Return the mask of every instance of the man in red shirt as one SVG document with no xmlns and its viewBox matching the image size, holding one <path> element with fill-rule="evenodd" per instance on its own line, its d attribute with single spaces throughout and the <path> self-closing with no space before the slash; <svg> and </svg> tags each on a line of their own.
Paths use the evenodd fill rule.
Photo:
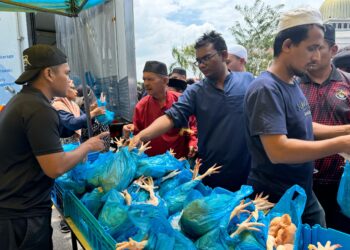
<svg viewBox="0 0 350 250">
<path fill-rule="evenodd" d="M 313 121 L 321 124 L 330 125 L 341 125 L 350 123 L 350 74 L 337 69 L 331 62 L 332 57 L 336 54 L 338 48 L 335 42 L 335 31 L 332 25 L 325 24 L 325 38 L 320 48 L 320 57 L 309 68 L 306 76 L 301 79 L 301 87 L 309 103 Z M 327 226 L 339 230 L 350 233 L 350 219 L 341 214 L 340 209 L 336 200 L 339 183 L 343 171 L 344 159 L 338 155 L 333 155 L 315 161 L 315 168 L 319 171 L 314 174 L 313 189 L 326 214 L 326 220 Z"/>
<path fill-rule="evenodd" d="M 165 111 L 171 107 L 173 103 L 178 101 L 179 93 L 167 90 L 168 81 L 169 81 L 166 64 L 156 61 L 147 61 L 144 68 L 143 73 L 144 86 L 148 95 L 142 98 L 136 105 L 133 118 L 133 124 L 128 124 L 123 127 L 124 137 L 128 138 L 131 131 L 136 134 L 150 125 L 154 120 L 163 115 Z M 170 149 L 174 149 L 177 158 L 186 157 L 188 156 L 190 144 L 189 136 L 180 132 L 181 129 L 174 128 L 162 135 L 152 140 L 150 146 L 153 147 L 145 152 L 150 156 L 161 154 Z"/>
</svg>

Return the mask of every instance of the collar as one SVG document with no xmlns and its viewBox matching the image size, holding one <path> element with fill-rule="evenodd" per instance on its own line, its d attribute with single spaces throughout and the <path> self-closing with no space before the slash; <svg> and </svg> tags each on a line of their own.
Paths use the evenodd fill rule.
<svg viewBox="0 0 350 250">
<path fill-rule="evenodd" d="M 330 75 L 329 76 L 321 85 L 326 85 L 330 83 L 331 82 L 338 82 L 342 81 L 342 77 L 339 72 L 333 64 L 332 65 L 332 70 Z M 303 74 L 305 75 L 301 77 L 302 82 L 309 84 L 314 83 L 312 84 L 316 84 L 318 83 L 313 82 L 307 74 Z"/>
<path fill-rule="evenodd" d="M 211 85 L 216 89 L 219 89 L 216 86 L 216 81 L 212 80 L 208 78 L 203 79 L 203 82 L 206 83 L 207 83 Z M 227 84 L 231 78 L 232 76 L 233 78 L 233 74 L 234 73 L 230 72 L 229 73 L 226 77 L 224 81 L 224 89 L 225 89 Z"/>
<path fill-rule="evenodd" d="M 50 100 L 48 100 L 46 96 L 38 89 L 28 85 L 24 85 L 21 90 L 20 93 L 28 93 L 39 97 L 45 99 L 45 101 L 47 101 L 50 105 Z"/>
</svg>

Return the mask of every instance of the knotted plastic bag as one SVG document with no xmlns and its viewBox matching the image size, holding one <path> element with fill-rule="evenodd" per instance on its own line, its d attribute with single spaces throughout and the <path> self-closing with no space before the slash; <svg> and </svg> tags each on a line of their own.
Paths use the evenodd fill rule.
<svg viewBox="0 0 350 250">
<path fill-rule="evenodd" d="M 182 170 L 186 164 L 186 162 L 184 161 L 180 161 L 173 156 L 171 154 L 168 150 L 167 152 L 161 155 L 159 155 L 151 157 L 145 157 L 138 160 L 137 165 L 136 178 L 140 177 L 141 176 L 149 176 L 154 178 L 158 178 L 162 177 L 168 173 L 175 170 Z"/>
<path fill-rule="evenodd" d="M 121 147 L 117 153 L 115 153 L 114 160 L 105 168 L 103 173 L 101 179 L 100 183 L 104 191 L 107 192 L 113 188 L 119 190 L 117 191 L 122 191 L 128 187 L 134 178 L 136 170 L 136 164 L 127 147 Z"/>
<path fill-rule="evenodd" d="M 99 212 L 103 205 L 102 198 L 104 195 L 102 188 L 96 188 L 90 193 L 85 193 L 81 199 L 81 201 L 91 213 L 93 215 L 96 217 L 98 217 Z"/>
<path fill-rule="evenodd" d="M 180 220 L 181 227 L 183 231 L 190 237 L 194 239 L 200 237 L 219 226 L 223 219 L 227 217 L 231 213 L 235 206 L 239 204 L 240 201 L 252 193 L 253 191 L 252 187 L 243 185 L 241 189 L 235 192 L 231 192 L 227 190 L 220 188 L 215 188 L 209 196 L 194 201 L 184 208 L 182 216 Z M 227 227 L 228 220 L 226 224 Z"/>
<path fill-rule="evenodd" d="M 125 240 L 125 237 L 120 238 L 120 236 L 124 234 L 125 231 L 131 231 L 134 229 L 132 224 L 129 219 L 128 214 L 129 206 L 126 205 L 124 196 L 121 193 L 114 189 L 112 189 L 102 198 L 106 200 L 104 205 L 98 218 L 98 220 L 102 226 L 106 227 L 108 231 L 114 239 L 119 240 Z"/>
<path fill-rule="evenodd" d="M 105 109 L 105 114 L 99 115 L 96 118 L 98 122 L 102 124 L 107 125 L 112 123 L 114 119 L 115 113 L 109 110 Z M 106 102 L 102 102 L 98 99 L 97 101 L 98 107 L 106 107 Z"/>
</svg>

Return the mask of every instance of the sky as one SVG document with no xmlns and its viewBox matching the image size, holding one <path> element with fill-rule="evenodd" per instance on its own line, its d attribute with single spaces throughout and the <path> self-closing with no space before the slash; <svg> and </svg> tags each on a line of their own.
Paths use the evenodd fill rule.
<svg viewBox="0 0 350 250">
<path fill-rule="evenodd" d="M 171 51 L 174 46 L 181 47 L 185 45 L 192 44 L 206 31 L 215 30 L 222 34 L 228 46 L 236 42 L 228 29 L 237 21 L 243 19 L 238 12 L 233 8 L 237 5 L 251 5 L 254 0 L 190 0 L 134 0 L 134 15 L 136 58 L 137 81 L 142 81 L 142 72 L 145 62 L 149 60 L 156 60 L 166 63 L 168 67 L 175 61 L 172 57 Z M 318 9 L 325 0 L 295 0 L 291 1 L 263 0 L 263 2 L 272 6 L 279 4 L 285 4 L 284 10 L 292 9 L 301 6 L 308 5 Z"/>
</svg>

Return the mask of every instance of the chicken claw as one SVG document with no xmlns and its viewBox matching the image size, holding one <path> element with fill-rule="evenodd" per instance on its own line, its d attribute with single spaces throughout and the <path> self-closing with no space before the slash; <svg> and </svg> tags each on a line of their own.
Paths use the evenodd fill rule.
<svg viewBox="0 0 350 250">
<path fill-rule="evenodd" d="M 122 147 L 124 143 L 125 139 L 123 138 L 121 138 L 119 139 L 115 137 L 114 139 L 118 147 Z"/>
<path fill-rule="evenodd" d="M 274 207 L 275 204 L 268 201 L 269 195 L 267 195 L 264 197 L 263 198 L 263 193 L 258 194 L 260 195 L 256 195 L 254 200 L 253 201 L 253 202 L 255 206 L 258 210 L 267 210 L 273 207 Z"/>
<path fill-rule="evenodd" d="M 161 182 L 163 182 L 174 177 L 180 173 L 182 171 L 176 170 L 175 170 L 171 172 L 167 175 L 163 177 L 162 176 Z"/>
<path fill-rule="evenodd" d="M 140 148 L 139 149 L 138 155 L 144 154 L 143 153 L 147 150 L 152 148 L 152 147 L 148 145 L 152 142 L 150 141 L 148 141 L 148 142 L 144 144 L 142 141 Z"/>
<path fill-rule="evenodd" d="M 195 177 L 195 180 L 203 180 L 206 176 L 210 176 L 211 174 L 220 173 L 219 169 L 223 168 L 221 167 L 223 166 L 217 166 L 217 164 L 214 164 L 213 166 L 208 169 L 205 173 L 200 176 Z"/>
<path fill-rule="evenodd" d="M 238 216 L 242 213 L 250 213 L 250 211 L 244 209 L 247 207 L 251 204 L 252 204 L 252 201 L 248 202 L 249 203 L 244 204 L 245 200 L 242 200 L 239 205 L 235 207 L 233 211 L 232 211 L 230 216 L 230 220 L 234 217 L 238 215 Z"/>
<path fill-rule="evenodd" d="M 250 222 L 250 221 L 253 216 L 252 213 L 247 219 L 240 224 L 237 224 L 238 227 L 236 231 L 231 234 L 230 237 L 233 238 L 233 237 L 238 235 L 244 231 L 248 230 L 251 231 L 255 231 L 259 232 L 262 231 L 258 228 L 255 227 L 262 227 L 266 226 L 262 223 L 254 222 Z"/>
<path fill-rule="evenodd" d="M 202 164 L 202 160 L 198 158 L 197 158 L 195 162 L 195 165 L 192 172 L 193 173 L 192 178 L 193 181 L 198 175 L 200 167 Z"/>
<path fill-rule="evenodd" d="M 119 243 L 116 244 L 116 250 L 127 250 L 125 249 L 132 250 L 140 250 L 144 249 L 147 244 L 148 241 L 146 240 L 142 240 L 144 241 L 138 242 L 136 241 L 131 238 L 129 238 L 129 241 L 127 241 Z"/>
<path fill-rule="evenodd" d="M 171 148 L 169 151 L 170 155 L 171 154 L 174 158 L 176 154 L 174 150 L 174 149 Z"/>
<path fill-rule="evenodd" d="M 141 183 L 138 183 L 139 186 L 145 190 L 149 192 L 150 198 L 150 200 L 146 202 L 150 204 L 151 204 L 155 206 L 158 206 L 159 202 L 159 199 L 155 196 L 154 189 L 158 188 L 154 186 L 154 183 L 152 177 L 147 177 L 142 179 L 141 178 Z"/>
<path fill-rule="evenodd" d="M 132 198 L 130 194 L 129 194 L 127 190 L 123 190 L 125 191 L 122 191 L 122 193 L 124 197 L 126 204 L 126 205 L 130 206 L 132 201 Z"/>
<path fill-rule="evenodd" d="M 314 245 L 310 244 L 308 247 L 309 250 L 333 250 L 343 247 L 339 244 L 331 245 L 331 242 L 329 241 L 327 241 L 325 246 L 321 246 L 323 245 L 319 242 L 317 243 L 317 247 Z"/>
</svg>

